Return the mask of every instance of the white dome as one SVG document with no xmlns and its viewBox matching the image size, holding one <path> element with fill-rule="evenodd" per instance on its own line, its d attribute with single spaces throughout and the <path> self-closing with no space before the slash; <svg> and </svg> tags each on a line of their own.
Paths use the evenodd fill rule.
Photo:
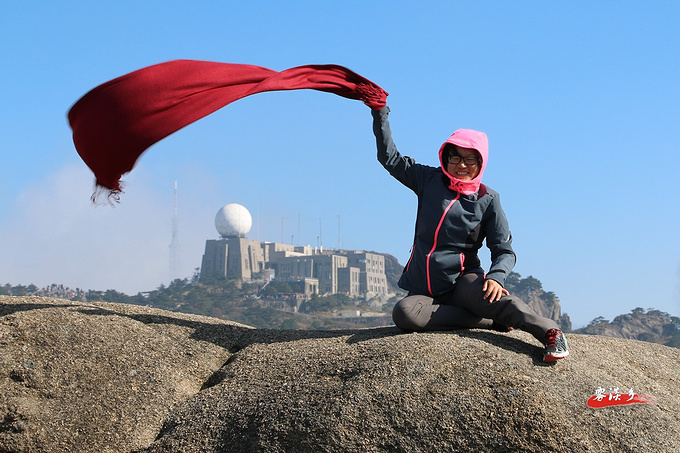
<svg viewBox="0 0 680 453">
<path fill-rule="evenodd" d="M 215 218 L 215 226 L 219 234 L 223 237 L 245 237 L 250 230 L 252 225 L 252 218 L 250 213 L 244 206 L 234 203 L 226 205 L 219 210 Z"/>
</svg>

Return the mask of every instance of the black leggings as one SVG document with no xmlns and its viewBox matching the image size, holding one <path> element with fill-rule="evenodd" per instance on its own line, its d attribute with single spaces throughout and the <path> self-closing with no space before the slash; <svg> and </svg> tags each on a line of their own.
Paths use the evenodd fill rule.
<svg viewBox="0 0 680 453">
<path fill-rule="evenodd" d="M 546 332 L 551 329 L 559 329 L 558 325 L 551 319 L 540 316 L 518 297 L 510 295 L 503 296 L 499 301 L 491 303 L 483 298 L 484 277 L 480 274 L 468 273 L 458 279 L 452 291 L 436 298 L 422 295 L 410 295 L 397 302 L 393 310 L 393 319 L 398 328 L 407 331 L 426 331 L 449 330 L 459 328 L 490 328 L 494 322 L 501 325 L 514 327 L 530 333 L 542 343 Z"/>
</svg>

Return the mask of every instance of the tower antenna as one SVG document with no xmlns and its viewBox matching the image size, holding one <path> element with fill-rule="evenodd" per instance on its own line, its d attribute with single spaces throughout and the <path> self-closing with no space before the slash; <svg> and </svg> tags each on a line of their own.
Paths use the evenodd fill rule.
<svg viewBox="0 0 680 453">
<path fill-rule="evenodd" d="M 178 244 L 178 184 L 176 179 L 174 182 L 174 209 L 172 221 L 172 233 L 170 247 L 170 255 L 171 277 L 172 281 L 176 278 L 177 274 L 177 254 L 179 245 Z"/>
</svg>

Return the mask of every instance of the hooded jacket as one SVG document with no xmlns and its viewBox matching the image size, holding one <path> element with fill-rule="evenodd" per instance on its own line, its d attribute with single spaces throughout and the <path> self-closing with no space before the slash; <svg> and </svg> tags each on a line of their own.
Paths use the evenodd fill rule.
<svg viewBox="0 0 680 453">
<path fill-rule="evenodd" d="M 501 206 L 499 193 L 480 183 L 488 160 L 488 142 L 485 133 L 460 128 L 439 149 L 440 168 L 416 163 L 414 159 L 400 154 L 392 139 L 388 120 L 389 106 L 379 110 L 372 110 L 374 132 L 376 139 L 378 160 L 389 173 L 418 196 L 418 204 L 414 240 L 410 256 L 398 284 L 402 288 L 412 293 L 437 297 L 452 290 L 458 277 L 469 272 L 484 274 L 478 254 L 484 240 L 491 253 L 491 266 L 486 276 L 503 285 L 507 276 L 515 265 L 516 257 L 512 248 L 512 239 L 506 216 Z M 478 151 L 482 160 L 479 174 L 472 181 L 461 181 L 447 172 L 443 154 L 446 144 L 453 144 Z"/>
</svg>

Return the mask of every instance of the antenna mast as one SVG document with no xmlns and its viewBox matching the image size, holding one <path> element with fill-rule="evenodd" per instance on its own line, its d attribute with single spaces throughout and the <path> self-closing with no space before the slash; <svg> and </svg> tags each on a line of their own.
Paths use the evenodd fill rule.
<svg viewBox="0 0 680 453">
<path fill-rule="evenodd" d="M 170 248 L 170 253 L 171 279 L 174 280 L 177 275 L 177 262 L 178 240 L 178 188 L 177 179 L 174 182 L 174 211 L 172 221 L 172 234 Z"/>
</svg>

